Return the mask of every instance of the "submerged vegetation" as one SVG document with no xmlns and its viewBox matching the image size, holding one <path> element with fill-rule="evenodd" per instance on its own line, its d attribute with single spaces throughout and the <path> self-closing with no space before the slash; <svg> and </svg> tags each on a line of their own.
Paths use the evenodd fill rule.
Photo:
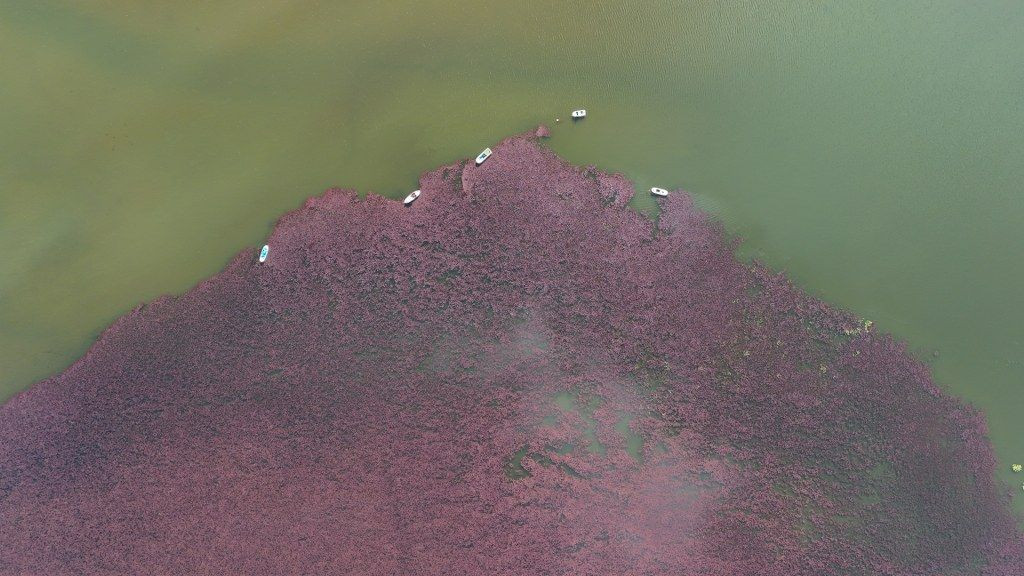
<svg viewBox="0 0 1024 576">
<path fill-rule="evenodd" d="M 308 573 L 415 574 L 664 573 L 738 575 L 1015 574 L 1024 559 L 1007 494 L 993 481 L 994 459 L 978 414 L 937 390 L 926 369 L 897 342 L 794 288 L 783 276 L 736 261 L 733 243 L 680 192 L 666 198 L 656 224 L 626 208 L 634 187 L 624 178 L 568 165 L 528 137 L 501 142 L 485 165 L 460 164 L 422 175 L 422 196 L 413 206 L 333 189 L 280 220 L 270 240 L 274 251 L 263 265 L 249 252 L 180 298 L 163 298 L 120 319 L 66 372 L 29 389 L 0 408 L 0 565 L 17 573 Z"/>
</svg>

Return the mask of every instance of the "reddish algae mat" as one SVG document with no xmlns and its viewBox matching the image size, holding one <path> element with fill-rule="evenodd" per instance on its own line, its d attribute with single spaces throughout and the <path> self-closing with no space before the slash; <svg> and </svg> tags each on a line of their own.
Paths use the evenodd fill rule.
<svg viewBox="0 0 1024 576">
<path fill-rule="evenodd" d="M 0 407 L 0 575 L 182 574 L 466 574 L 885 575 L 1024 574 L 1022 542 L 1005 487 L 997 484 L 982 417 L 941 392 L 905 346 L 799 291 L 779 274 L 735 260 L 734 243 L 681 192 L 670 194 L 656 223 L 626 207 L 634 186 L 623 177 L 568 165 L 529 136 L 506 139 L 482 167 L 466 161 L 424 175 L 414 205 L 332 189 L 279 220 L 264 265 L 249 250 L 182 297 L 166 297 L 135 309 L 108 329 L 84 357 L 58 377 L 39 383 Z"/>
</svg>

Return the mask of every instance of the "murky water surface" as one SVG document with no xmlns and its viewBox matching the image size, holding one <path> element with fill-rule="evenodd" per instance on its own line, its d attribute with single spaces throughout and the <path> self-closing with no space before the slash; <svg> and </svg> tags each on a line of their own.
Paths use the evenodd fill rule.
<svg viewBox="0 0 1024 576">
<path fill-rule="evenodd" d="M 743 253 L 785 270 L 806 289 L 899 335 L 932 364 L 938 381 L 986 411 L 1005 479 L 1019 488 L 1024 476 L 1011 474 L 1010 463 L 1024 461 L 1024 313 L 1019 294 L 1024 281 L 1024 104 L 1024 3 L 996 0 L 978 6 L 953 0 L 889 2 L 516 2 L 503 6 L 451 0 L 383 3 L 179 2 L 156 8 L 115 0 L 83 2 L 0 2 L 0 280 L 0 398 L 68 366 L 106 325 L 136 304 L 168 292 L 179 293 L 218 270 L 238 249 L 259 245 L 276 217 L 332 184 L 399 197 L 416 186 L 418 173 L 476 152 L 500 138 L 544 122 L 553 128 L 552 148 L 573 161 L 625 172 L 642 187 L 686 187 L 746 241 Z M 567 120 L 570 109 L 586 106 L 590 117 L 574 125 Z M 641 197 L 636 208 L 648 211 L 653 204 Z"/>
</svg>

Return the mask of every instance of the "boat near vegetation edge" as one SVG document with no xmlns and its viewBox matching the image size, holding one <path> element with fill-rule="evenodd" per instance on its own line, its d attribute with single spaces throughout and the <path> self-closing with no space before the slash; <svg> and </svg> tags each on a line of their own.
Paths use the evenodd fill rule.
<svg viewBox="0 0 1024 576">
<path fill-rule="evenodd" d="M 412 192 L 407 196 L 405 197 L 404 201 L 404 205 L 408 206 L 412 204 L 421 194 L 421 190 L 417 189 Z"/>
<path fill-rule="evenodd" d="M 261 250 L 258 259 L 260 263 L 264 263 L 267 259 L 269 254 L 269 245 L 264 245 Z"/>
<path fill-rule="evenodd" d="M 656 187 L 652 187 L 650 190 L 651 194 L 656 196 L 663 197 L 667 197 L 670 193 L 665 189 Z"/>
<path fill-rule="evenodd" d="M 484 162 L 492 155 L 492 151 L 489 147 L 485 149 L 476 157 L 475 162 L 477 166 L 481 165 Z"/>
</svg>

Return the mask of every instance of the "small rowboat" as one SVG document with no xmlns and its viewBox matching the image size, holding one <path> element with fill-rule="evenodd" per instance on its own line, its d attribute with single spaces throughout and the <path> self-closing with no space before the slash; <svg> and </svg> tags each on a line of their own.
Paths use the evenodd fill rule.
<svg viewBox="0 0 1024 576">
<path fill-rule="evenodd" d="M 490 148 L 486 148 L 476 157 L 475 161 L 477 166 L 481 165 L 484 162 L 492 155 L 492 151 Z"/>
<path fill-rule="evenodd" d="M 404 204 L 407 206 L 413 203 L 421 194 L 421 190 L 415 190 L 408 195 L 404 200 Z"/>
<path fill-rule="evenodd" d="M 650 190 L 652 195 L 663 197 L 667 197 L 669 194 L 669 192 L 663 188 L 653 187 Z"/>
<path fill-rule="evenodd" d="M 580 110 L 575 110 L 571 112 L 571 117 L 574 119 L 580 119 L 585 118 L 587 113 L 585 109 L 578 109 Z"/>
<path fill-rule="evenodd" d="M 269 254 L 269 245 L 264 245 L 261 250 L 259 255 L 259 259 L 258 259 L 260 263 L 264 263 L 267 259 Z"/>
</svg>

